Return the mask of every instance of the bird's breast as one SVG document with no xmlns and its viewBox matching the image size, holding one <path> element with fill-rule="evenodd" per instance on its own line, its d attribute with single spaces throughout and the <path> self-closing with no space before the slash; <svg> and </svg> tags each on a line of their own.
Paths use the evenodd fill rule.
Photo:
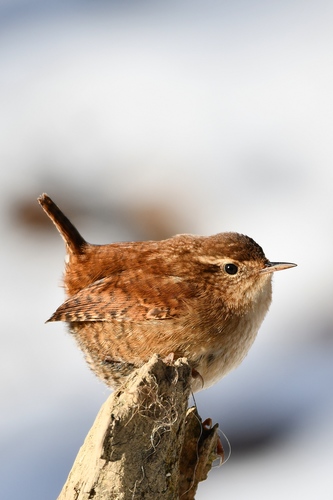
<svg viewBox="0 0 333 500">
<path fill-rule="evenodd" d="M 264 287 L 262 295 L 253 303 L 253 307 L 248 311 L 238 315 L 234 314 L 225 322 L 206 332 L 205 341 L 201 346 L 197 353 L 192 357 L 192 362 L 204 381 L 204 385 L 202 387 L 202 380 L 196 379 L 193 382 L 193 390 L 196 391 L 211 386 L 240 364 L 246 356 L 254 341 L 271 302 L 271 288 L 269 283 L 268 286 Z"/>
</svg>

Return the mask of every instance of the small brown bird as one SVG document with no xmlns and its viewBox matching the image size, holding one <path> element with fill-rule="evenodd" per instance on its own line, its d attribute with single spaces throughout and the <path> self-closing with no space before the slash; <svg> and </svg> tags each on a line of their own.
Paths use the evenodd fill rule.
<svg viewBox="0 0 333 500">
<path fill-rule="evenodd" d="M 183 234 L 161 241 L 127 242 L 104 245 L 93 245 L 86 242 L 68 219 L 47 195 L 43 194 L 37 200 L 56 226 L 66 243 L 67 254 L 64 284 L 68 298 L 47 321 L 63 321 L 68 323 L 92 370 L 111 387 L 118 387 L 131 372 L 144 363 L 155 353 L 162 356 L 187 357 L 194 374 L 192 386 L 193 391 L 210 386 L 238 365 L 246 355 L 254 340 L 271 302 L 273 272 L 293 267 L 297 264 L 269 262 L 262 249 L 252 238 L 236 233 L 222 233 L 208 237 Z"/>
</svg>

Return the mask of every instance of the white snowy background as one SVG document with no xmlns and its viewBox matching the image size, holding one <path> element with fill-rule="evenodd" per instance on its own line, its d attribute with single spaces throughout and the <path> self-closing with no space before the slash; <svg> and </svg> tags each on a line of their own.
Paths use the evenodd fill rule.
<svg viewBox="0 0 333 500">
<path fill-rule="evenodd" d="M 264 2 L 259 0 L 84 1 L 9 0 L 0 2 L 0 167 L 1 295 L 1 348 L 0 487 L 2 498 L 52 500 L 57 497 L 79 448 L 109 390 L 89 371 L 63 324 L 43 324 L 64 298 L 60 285 L 64 256 L 63 242 L 34 200 L 45 190 L 63 208 L 87 239 L 94 243 L 164 237 L 183 231 L 206 235 L 232 229 L 249 235 L 262 245 L 269 259 L 296 262 L 298 267 L 274 276 L 274 301 L 255 344 L 242 366 L 212 388 L 197 394 L 196 401 L 202 418 L 212 417 L 231 441 L 232 455 L 227 464 L 210 472 L 208 480 L 199 487 L 197 499 L 224 498 L 231 500 L 329 499 L 333 498 L 332 458 L 333 436 L 333 319 L 332 315 L 333 173 L 333 3 L 325 0 Z"/>
</svg>

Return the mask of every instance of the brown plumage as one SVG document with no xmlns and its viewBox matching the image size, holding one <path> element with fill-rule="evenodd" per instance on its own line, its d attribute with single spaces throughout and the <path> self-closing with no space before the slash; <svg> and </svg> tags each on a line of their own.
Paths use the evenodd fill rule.
<svg viewBox="0 0 333 500">
<path fill-rule="evenodd" d="M 249 237 L 235 233 L 222 233 L 208 237 L 188 235 L 178 235 L 167 240 L 93 245 L 86 242 L 67 218 L 45 193 L 38 200 L 44 210 L 55 224 L 66 243 L 67 255 L 64 283 L 68 298 L 47 321 L 66 321 L 69 326 L 93 371 L 110 386 L 117 387 L 132 370 L 145 362 L 155 353 L 165 357 L 172 353 L 176 357 L 186 356 L 194 371 L 200 373 L 201 377 L 193 379 L 193 391 L 208 386 L 215 382 L 240 363 L 250 348 L 271 301 L 271 280 L 272 272 L 294 266 L 289 263 L 270 263 L 265 256 L 261 247 Z"/>
</svg>

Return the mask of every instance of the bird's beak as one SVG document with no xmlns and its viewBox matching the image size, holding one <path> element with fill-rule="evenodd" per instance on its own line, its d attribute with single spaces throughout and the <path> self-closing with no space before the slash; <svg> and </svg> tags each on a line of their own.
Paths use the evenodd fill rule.
<svg viewBox="0 0 333 500">
<path fill-rule="evenodd" d="M 264 269 L 261 270 L 260 273 L 271 273 L 282 270 L 290 268 L 297 266 L 297 264 L 284 262 L 269 262 L 265 265 Z"/>
</svg>

